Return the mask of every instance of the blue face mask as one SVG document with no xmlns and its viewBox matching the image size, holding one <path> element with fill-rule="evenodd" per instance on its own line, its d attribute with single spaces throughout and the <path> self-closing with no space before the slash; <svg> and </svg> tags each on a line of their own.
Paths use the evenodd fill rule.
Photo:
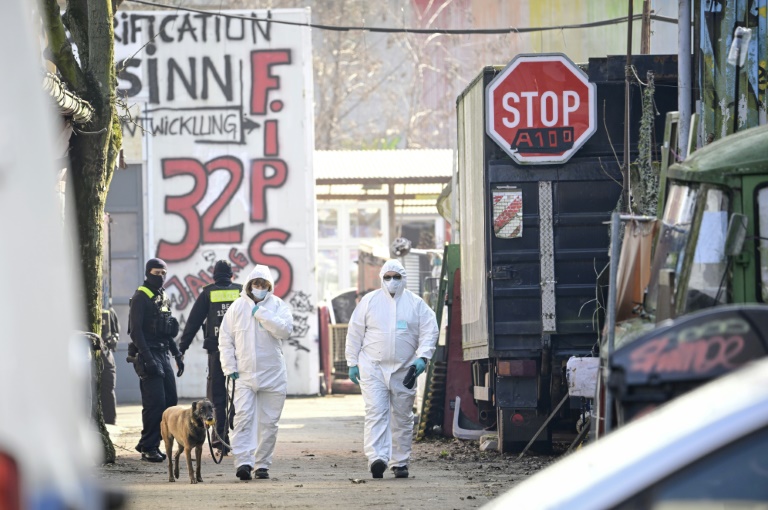
<svg viewBox="0 0 768 510">
<path fill-rule="evenodd" d="M 266 296 L 269 290 L 263 289 L 252 288 L 251 292 L 254 297 L 259 300 L 263 300 Z"/>
</svg>

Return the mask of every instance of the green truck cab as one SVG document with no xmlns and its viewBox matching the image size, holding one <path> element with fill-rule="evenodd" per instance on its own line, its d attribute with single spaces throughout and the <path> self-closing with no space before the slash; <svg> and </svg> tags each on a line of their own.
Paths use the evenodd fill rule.
<svg viewBox="0 0 768 510">
<path fill-rule="evenodd" d="M 661 171 L 659 202 L 663 213 L 659 221 L 650 264 L 650 276 L 644 300 L 635 317 L 613 325 L 609 322 L 600 348 L 601 366 L 608 369 L 599 371 L 591 431 L 592 438 L 599 438 L 616 426 L 621 426 L 639 416 L 637 409 L 649 410 L 705 382 L 768 352 L 768 335 L 762 325 L 768 315 L 768 219 L 768 126 L 759 126 L 721 139 L 697 151 L 685 160 Z M 734 361 L 717 368 L 714 358 Z M 740 323 L 735 334 L 728 327 Z"/>
<path fill-rule="evenodd" d="M 663 193 L 659 200 L 665 204 L 652 265 L 651 278 L 644 308 L 657 322 L 721 304 L 732 303 L 764 303 L 768 297 L 768 126 L 760 126 L 726 137 L 701 149 L 682 162 L 669 167 L 661 182 Z"/>
</svg>

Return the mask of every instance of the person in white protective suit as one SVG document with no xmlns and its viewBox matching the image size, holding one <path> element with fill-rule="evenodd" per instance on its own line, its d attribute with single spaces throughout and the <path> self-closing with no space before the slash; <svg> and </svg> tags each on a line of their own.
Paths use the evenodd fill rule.
<svg viewBox="0 0 768 510">
<path fill-rule="evenodd" d="M 412 444 L 414 417 L 412 410 L 416 394 L 416 388 L 408 389 L 403 382 L 411 366 L 415 366 L 417 376 L 424 371 L 435 350 L 438 334 L 435 314 L 421 298 L 406 289 L 406 271 L 398 260 L 388 260 L 380 270 L 381 288 L 365 295 L 355 309 L 349 321 L 345 353 L 351 380 L 360 386 L 365 406 L 364 449 L 373 478 L 381 478 L 389 465 L 396 478 L 407 478 Z"/>
<path fill-rule="evenodd" d="M 234 404 L 235 410 L 234 429 L 230 437 L 237 477 L 243 480 L 249 480 L 254 476 L 261 479 L 269 478 L 268 470 L 271 464 L 278 431 L 278 424 L 286 398 L 287 382 L 286 366 L 282 351 L 282 341 L 289 338 L 293 330 L 292 314 L 289 306 L 273 294 L 274 283 L 269 268 L 263 265 L 257 265 L 248 276 L 240 297 L 233 302 L 225 314 L 219 333 L 219 346 L 222 369 L 225 376 L 235 380 Z"/>
</svg>

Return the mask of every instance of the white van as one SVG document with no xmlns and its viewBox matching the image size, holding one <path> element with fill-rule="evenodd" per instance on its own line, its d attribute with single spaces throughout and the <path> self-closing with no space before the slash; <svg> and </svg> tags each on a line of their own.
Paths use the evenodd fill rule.
<svg viewBox="0 0 768 510">
<path fill-rule="evenodd" d="M 546 468 L 483 507 L 489 510 L 503 509 L 624 510 L 646 509 L 669 510 L 713 510 L 717 509 L 762 510 L 768 508 L 768 359 L 764 358 L 670 401 L 658 409 L 620 428 L 594 443 Z"/>
</svg>

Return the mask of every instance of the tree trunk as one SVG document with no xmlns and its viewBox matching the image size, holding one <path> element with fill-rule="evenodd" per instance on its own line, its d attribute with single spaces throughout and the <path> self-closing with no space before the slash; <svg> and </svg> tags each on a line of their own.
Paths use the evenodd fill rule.
<svg viewBox="0 0 768 510">
<path fill-rule="evenodd" d="M 106 197 L 114 163 L 114 158 L 110 161 L 109 145 L 112 140 L 113 117 L 113 107 L 98 105 L 91 127 L 92 131 L 76 131 L 70 139 L 70 151 L 71 175 L 75 198 L 81 263 L 86 309 L 86 328 L 100 337 L 101 329 L 102 297 L 102 269 L 103 261 L 102 252 L 104 244 L 103 219 Z M 100 401 L 101 373 L 103 366 L 101 342 L 99 337 L 99 343 L 92 339 L 93 371 L 96 381 L 94 396 L 93 415 L 101 434 L 104 450 L 104 461 L 112 464 L 115 460 L 115 451 L 104 422 Z"/>
<path fill-rule="evenodd" d="M 70 172 L 74 196 L 80 251 L 87 330 L 95 335 L 91 340 L 93 356 L 93 372 L 96 384 L 92 412 L 102 436 L 105 462 L 112 463 L 115 459 L 115 451 L 104 422 L 100 399 L 103 343 L 101 337 L 103 247 L 104 243 L 103 220 L 105 202 L 122 138 L 122 134 L 115 104 L 117 82 L 115 73 L 113 15 L 122 0 L 67 0 L 65 20 L 61 16 L 61 7 L 57 0 L 43 0 L 42 20 L 46 28 L 49 57 L 70 89 L 93 106 L 94 114 L 86 125 L 75 128 L 69 142 Z M 66 34 L 64 23 L 78 49 L 79 59 L 75 58 L 71 43 Z"/>
</svg>

